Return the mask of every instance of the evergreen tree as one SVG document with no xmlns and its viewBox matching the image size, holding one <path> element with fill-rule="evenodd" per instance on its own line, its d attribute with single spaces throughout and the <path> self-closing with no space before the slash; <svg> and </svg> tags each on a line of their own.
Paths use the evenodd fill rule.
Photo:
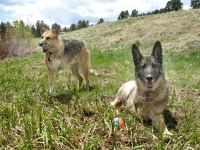
<svg viewBox="0 0 200 150">
<path fill-rule="evenodd" d="M 132 9 L 132 12 L 130 16 L 131 17 L 137 17 L 138 16 L 138 12 L 135 8 L 133 11 Z"/>
<path fill-rule="evenodd" d="M 0 40 L 2 41 L 6 40 L 6 32 L 7 28 L 6 30 L 6 24 L 3 22 L 1 22 L 0 27 Z"/>
<path fill-rule="evenodd" d="M 41 37 L 40 28 L 41 25 L 39 19 L 36 23 L 36 37 Z"/>
<path fill-rule="evenodd" d="M 70 29 L 70 31 L 73 31 L 77 29 L 77 28 L 76 24 L 71 24 Z"/>
<path fill-rule="evenodd" d="M 99 24 L 104 22 L 104 21 L 103 17 L 102 19 L 101 17 L 100 20 L 96 23 Z"/>
<path fill-rule="evenodd" d="M 82 21 L 80 19 L 77 24 L 77 28 L 79 29 L 83 28 Z"/>
<path fill-rule="evenodd" d="M 191 0 L 191 6 L 193 9 L 200 8 L 200 0 Z"/>
<path fill-rule="evenodd" d="M 118 19 L 118 20 L 122 19 L 127 18 L 129 17 L 129 13 L 127 9 L 126 11 L 122 11 L 119 16 Z"/>
<path fill-rule="evenodd" d="M 65 27 L 61 30 L 64 32 L 68 32 L 69 30 L 69 28 Z"/>
<path fill-rule="evenodd" d="M 32 25 L 31 28 L 31 32 L 34 36 L 35 38 L 37 34 L 36 33 L 36 29 L 34 25 Z"/>
<path fill-rule="evenodd" d="M 157 8 L 156 10 L 151 13 L 153 14 L 159 14 L 160 12 Z"/>
<path fill-rule="evenodd" d="M 84 20 L 82 20 L 82 28 L 85 28 L 86 26 L 86 21 Z"/>
<path fill-rule="evenodd" d="M 53 29 L 57 26 L 59 26 L 60 32 L 61 30 L 61 26 L 59 24 L 55 23 L 53 25 L 52 23 L 51 29 Z"/>
<path fill-rule="evenodd" d="M 129 13 L 127 9 L 124 14 L 125 14 L 125 18 L 128 18 L 129 17 Z"/>
<path fill-rule="evenodd" d="M 89 20 L 87 20 L 86 23 L 86 27 L 89 27 Z"/>
<path fill-rule="evenodd" d="M 160 13 L 164 13 L 168 11 L 164 8 L 161 8 L 160 11 Z"/>
<path fill-rule="evenodd" d="M 36 23 L 36 37 L 41 37 L 40 28 L 41 26 L 47 29 L 50 29 L 48 25 L 43 22 L 45 21 L 39 21 L 39 19 Z"/>
<path fill-rule="evenodd" d="M 77 24 L 77 29 L 79 29 L 84 28 L 89 26 L 89 21 L 87 20 L 88 21 L 83 20 L 79 20 Z"/>
<path fill-rule="evenodd" d="M 172 1 L 168 1 L 165 8 L 167 11 L 179 11 L 177 10 L 182 9 L 183 5 L 183 3 L 179 0 L 170 0 Z"/>
<path fill-rule="evenodd" d="M 0 27 L 0 32 L 6 32 L 6 24 L 3 22 L 1 22 Z"/>
</svg>

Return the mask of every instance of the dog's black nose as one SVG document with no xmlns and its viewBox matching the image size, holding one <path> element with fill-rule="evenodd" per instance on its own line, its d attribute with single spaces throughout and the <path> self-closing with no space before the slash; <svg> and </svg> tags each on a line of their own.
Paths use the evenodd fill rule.
<svg viewBox="0 0 200 150">
<path fill-rule="evenodd" d="M 43 45 L 42 42 L 39 42 L 39 46 L 42 46 Z"/>
<path fill-rule="evenodd" d="M 153 76 L 151 75 L 147 75 L 146 80 L 150 82 L 153 80 Z"/>
</svg>

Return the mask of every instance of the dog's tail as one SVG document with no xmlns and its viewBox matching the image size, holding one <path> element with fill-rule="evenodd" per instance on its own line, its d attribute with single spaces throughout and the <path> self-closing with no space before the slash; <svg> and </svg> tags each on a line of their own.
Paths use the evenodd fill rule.
<svg viewBox="0 0 200 150">
<path fill-rule="evenodd" d="M 89 76 L 94 76 L 94 75 L 98 76 L 99 75 L 96 71 L 92 70 L 89 70 Z"/>
</svg>

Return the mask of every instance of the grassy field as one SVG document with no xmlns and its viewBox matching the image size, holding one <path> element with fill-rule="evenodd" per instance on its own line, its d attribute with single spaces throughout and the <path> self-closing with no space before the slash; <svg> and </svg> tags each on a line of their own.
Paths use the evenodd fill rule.
<svg viewBox="0 0 200 150">
<path fill-rule="evenodd" d="M 91 85 L 90 91 L 86 91 L 85 83 L 79 91 L 77 88 L 77 79 L 73 76 L 68 68 L 56 74 L 55 85 L 55 92 L 54 96 L 49 96 L 49 83 L 47 70 L 44 64 L 42 50 L 37 46 L 37 42 L 41 39 L 34 39 L 36 52 L 21 58 L 11 58 L 0 61 L 0 134 L 0 149 L 82 149 L 86 150 L 91 149 L 142 149 L 146 150 L 150 149 L 161 150 L 196 150 L 200 149 L 200 79 L 200 26 L 199 22 L 200 10 L 189 10 L 149 16 L 125 19 L 114 22 L 107 22 L 65 34 L 63 38 L 69 39 L 73 38 L 85 42 L 90 50 L 91 54 L 91 68 L 98 72 L 100 76 L 89 77 Z M 123 111 L 119 116 L 123 118 L 125 125 L 125 129 L 119 129 L 113 125 L 113 119 L 117 116 L 114 109 L 108 105 L 114 98 L 120 86 L 125 82 L 134 79 L 134 67 L 131 54 L 131 45 L 136 42 L 140 47 L 142 53 L 148 55 L 151 53 L 153 45 L 157 40 L 161 41 L 163 47 L 165 72 L 169 79 L 172 91 L 169 102 L 168 109 L 172 115 L 167 120 L 170 131 L 174 134 L 173 137 L 165 139 L 149 125 L 143 124 L 133 117 L 133 115 L 127 110 Z"/>
</svg>

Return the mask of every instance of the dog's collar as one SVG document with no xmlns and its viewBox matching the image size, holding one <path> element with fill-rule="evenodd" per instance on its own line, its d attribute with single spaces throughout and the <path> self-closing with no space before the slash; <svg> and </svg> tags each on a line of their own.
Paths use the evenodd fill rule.
<svg viewBox="0 0 200 150">
<path fill-rule="evenodd" d="M 50 55 L 54 52 L 47 52 L 47 56 L 49 63 L 51 60 Z"/>
<path fill-rule="evenodd" d="M 144 98 L 147 103 L 147 93 L 145 92 L 144 91 L 143 96 Z"/>
</svg>

